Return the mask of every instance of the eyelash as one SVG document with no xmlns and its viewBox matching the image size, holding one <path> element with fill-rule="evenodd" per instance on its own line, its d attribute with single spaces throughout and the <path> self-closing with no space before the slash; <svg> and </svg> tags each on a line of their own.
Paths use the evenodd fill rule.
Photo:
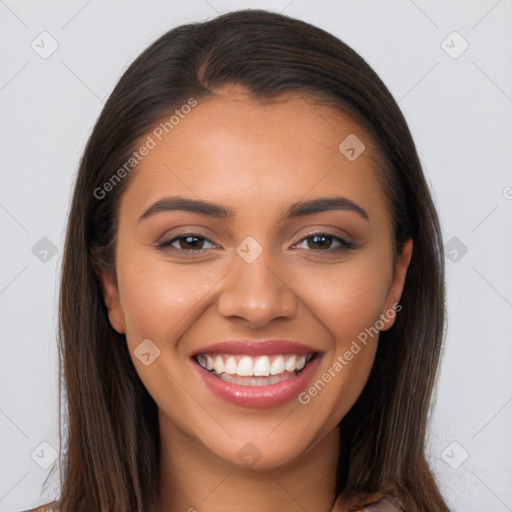
<svg viewBox="0 0 512 512">
<path fill-rule="evenodd" d="M 163 250 L 174 250 L 188 254 L 193 253 L 200 254 L 209 249 L 203 249 L 198 250 L 190 249 L 179 249 L 170 245 L 175 242 L 190 237 L 201 239 L 215 245 L 215 243 L 197 233 L 189 232 L 191 233 L 181 233 L 165 241 L 165 239 L 157 244 L 157 247 Z M 339 252 L 353 249 L 357 249 L 357 245 L 331 233 L 323 232 L 316 232 L 308 235 L 300 240 L 294 246 L 311 238 L 318 237 L 324 237 L 333 239 L 338 241 L 342 246 L 334 249 L 328 248 L 329 249 L 311 250 L 314 252 Z"/>
</svg>

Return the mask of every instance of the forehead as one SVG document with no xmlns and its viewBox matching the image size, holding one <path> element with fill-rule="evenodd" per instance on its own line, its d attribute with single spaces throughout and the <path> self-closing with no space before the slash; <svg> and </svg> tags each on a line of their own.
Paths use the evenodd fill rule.
<svg viewBox="0 0 512 512">
<path fill-rule="evenodd" d="M 170 124 L 168 115 L 155 125 L 155 129 L 141 139 L 141 145 L 148 136 L 154 141 L 154 146 L 131 173 L 130 182 L 122 200 L 140 210 L 149 202 L 157 200 L 169 193 L 179 192 L 204 198 L 215 198 L 236 207 L 255 201 L 262 207 L 277 208 L 293 199 L 335 192 L 339 192 L 364 201 L 364 196 L 372 196 L 375 204 L 383 206 L 384 202 L 375 170 L 376 154 L 372 141 L 361 127 L 338 109 L 315 103 L 302 93 L 288 93 L 270 101 L 260 101 L 240 86 L 231 86 L 219 91 L 212 97 L 198 101 L 197 106 L 182 112 Z"/>
<path fill-rule="evenodd" d="M 216 148 L 225 141 L 233 152 L 233 144 L 237 137 L 246 145 L 251 138 L 262 144 L 261 151 L 278 146 L 284 152 L 291 149 L 304 153 L 312 148 L 321 148 L 336 155 L 340 141 L 350 134 L 357 134 L 367 143 L 367 147 L 373 151 L 372 142 L 359 125 L 339 109 L 329 106 L 318 104 L 304 93 L 289 92 L 272 99 L 258 99 L 240 85 L 226 86 L 214 96 L 202 99 L 192 111 L 178 120 L 180 124 L 167 129 L 162 135 L 166 144 L 170 147 L 174 144 L 182 146 L 191 143 L 203 147 L 209 143 L 214 144 Z M 159 125 L 165 129 L 165 117 Z M 229 134 L 229 140 L 225 137 Z"/>
</svg>

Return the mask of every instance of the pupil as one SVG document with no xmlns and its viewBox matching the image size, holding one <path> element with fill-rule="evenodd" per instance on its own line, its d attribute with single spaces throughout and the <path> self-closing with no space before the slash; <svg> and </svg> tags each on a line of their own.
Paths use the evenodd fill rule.
<svg viewBox="0 0 512 512">
<path fill-rule="evenodd" d="M 193 248 L 197 247 L 198 243 L 197 244 L 198 237 L 192 236 L 186 236 L 184 239 L 186 244 L 188 245 L 192 245 Z M 196 242 L 191 241 L 191 240 L 195 240 Z"/>
<path fill-rule="evenodd" d="M 323 248 L 328 248 L 330 244 L 328 243 L 326 243 L 322 244 L 320 240 L 323 240 L 324 242 L 330 238 L 322 235 L 314 235 L 313 238 L 313 243 L 323 245 Z"/>
</svg>

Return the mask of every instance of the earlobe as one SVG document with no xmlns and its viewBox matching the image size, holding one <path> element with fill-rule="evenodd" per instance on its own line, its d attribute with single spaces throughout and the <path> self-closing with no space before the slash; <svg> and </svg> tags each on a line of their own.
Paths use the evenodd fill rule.
<svg viewBox="0 0 512 512">
<path fill-rule="evenodd" d="M 401 307 L 397 308 L 403 291 L 407 272 L 412 256 L 413 246 L 413 242 L 411 238 L 409 238 L 404 243 L 400 254 L 397 259 L 395 266 L 393 280 L 386 299 L 384 310 L 381 315 L 381 320 L 384 326 L 381 331 L 389 330 L 394 324 L 398 311 Z"/>
<path fill-rule="evenodd" d="M 113 273 L 102 269 L 100 275 L 100 279 L 104 301 L 108 311 L 109 320 L 111 325 L 119 334 L 126 334 L 126 328 L 124 314 L 120 303 L 118 287 L 115 283 Z"/>
</svg>

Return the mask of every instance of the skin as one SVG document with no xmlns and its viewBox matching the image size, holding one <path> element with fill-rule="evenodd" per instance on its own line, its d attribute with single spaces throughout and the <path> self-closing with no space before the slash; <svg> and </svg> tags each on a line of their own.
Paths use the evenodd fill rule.
<svg viewBox="0 0 512 512">
<path fill-rule="evenodd" d="M 261 104 L 239 85 L 219 89 L 213 99 L 202 100 L 142 161 L 130 175 L 130 182 L 121 199 L 116 257 L 118 288 L 107 272 L 101 276 L 111 326 L 125 335 L 133 362 L 142 381 L 158 406 L 161 449 L 159 511 L 232 511 L 259 512 L 271 510 L 324 512 L 332 507 L 335 497 L 336 468 L 340 447 L 338 424 L 363 390 L 374 360 L 378 339 L 377 335 L 306 405 L 294 399 L 281 406 L 262 409 L 235 406 L 216 397 L 198 380 L 189 355 L 195 350 L 226 339 L 290 339 L 310 345 L 324 355 L 312 383 L 322 376 L 361 333 L 399 302 L 412 249 L 412 241 L 407 242 L 397 260 L 393 263 L 391 219 L 375 170 L 371 140 L 358 125 L 331 107 L 319 106 L 296 94 L 288 94 L 271 103 Z M 171 194 L 223 203 L 237 212 L 232 220 L 224 220 L 185 211 L 166 211 L 138 220 L 153 203 Z M 284 220 L 283 211 L 293 202 L 342 195 L 366 210 L 369 221 L 354 211 L 331 210 Z M 349 161 L 337 147 L 350 134 L 356 134 L 367 148 L 355 161 Z M 234 250 L 248 235 L 254 238 L 264 250 L 254 262 L 248 263 Z M 150 339 L 161 351 L 160 355 L 147 367 L 133 353 L 144 339 Z M 183 230 L 203 236 L 194 247 L 179 239 L 164 251 L 155 247 L 159 241 L 183 234 Z M 359 248 L 340 250 L 336 238 L 316 243 L 310 234 L 326 232 L 353 241 Z M 251 468 L 236 455 L 250 441 L 262 456 Z M 390 329 L 394 320 L 385 320 L 381 330 Z"/>
</svg>

